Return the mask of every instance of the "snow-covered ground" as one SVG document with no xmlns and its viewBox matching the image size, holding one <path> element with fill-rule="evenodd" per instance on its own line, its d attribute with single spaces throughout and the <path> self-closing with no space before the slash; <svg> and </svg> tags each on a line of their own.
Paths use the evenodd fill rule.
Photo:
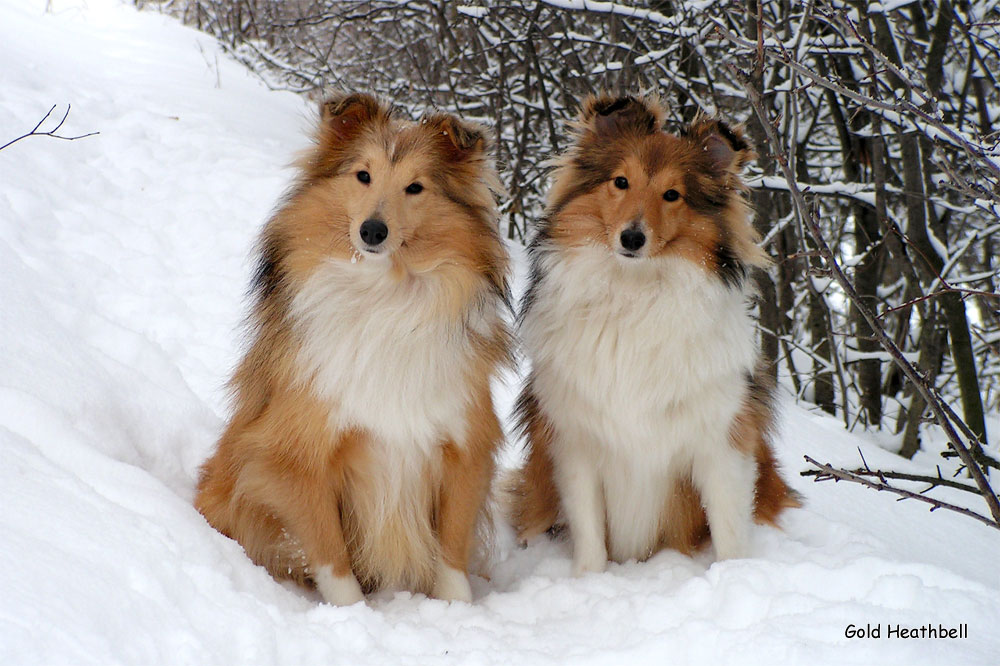
<svg viewBox="0 0 1000 666">
<path fill-rule="evenodd" d="M 312 109 L 293 94 L 270 92 L 221 54 L 211 39 L 156 13 L 140 13 L 113 0 L 0 0 L 0 144 L 30 129 L 52 104 L 74 105 L 61 134 L 101 133 L 72 143 L 33 136 L 0 153 L 0 664 L 420 664 L 429 663 L 492 664 L 1000 664 L 1000 533 L 967 519 L 853 487 L 815 484 L 799 477 L 803 454 L 853 466 L 860 446 L 870 464 L 925 470 L 933 460 L 909 463 L 844 432 L 838 422 L 786 404 L 779 450 L 792 483 L 807 496 L 806 508 L 787 513 L 784 531 L 759 527 L 754 534 L 754 559 L 721 563 L 665 552 L 642 564 L 612 565 L 606 574 L 571 579 L 568 544 L 542 539 L 522 551 L 502 529 L 492 579 L 474 579 L 475 604 L 450 604 L 405 593 L 381 593 L 364 605 L 336 609 L 293 587 L 276 583 L 244 556 L 239 546 L 213 531 L 190 505 L 198 466 L 211 450 L 225 417 L 224 382 L 238 354 L 240 321 L 253 237 L 291 175 L 286 166 L 305 143 Z M 968 639 L 889 638 L 890 626 L 968 625 Z M 881 639 L 845 638 L 849 625 L 881 625 Z M 507 409 L 512 389 L 500 386 L 498 400 Z"/>
</svg>

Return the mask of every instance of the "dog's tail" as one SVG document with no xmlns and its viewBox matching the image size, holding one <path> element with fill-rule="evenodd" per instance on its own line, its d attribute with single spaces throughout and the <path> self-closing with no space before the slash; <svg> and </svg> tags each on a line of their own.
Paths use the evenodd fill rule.
<svg viewBox="0 0 1000 666">
<path fill-rule="evenodd" d="M 551 426 L 541 413 L 529 379 L 516 404 L 517 425 L 527 442 L 527 459 L 522 467 L 507 474 L 500 484 L 502 501 L 506 513 L 515 529 L 518 540 L 523 542 L 556 526 L 559 519 L 560 501 L 553 474 L 553 465 L 549 453 L 552 435 Z"/>
<path fill-rule="evenodd" d="M 742 409 L 731 430 L 734 445 L 752 451 L 758 467 L 758 476 L 755 489 L 755 518 L 757 522 L 775 525 L 780 514 L 787 508 L 802 507 L 802 496 L 788 485 L 782 477 L 772 446 L 775 419 L 774 382 L 766 372 L 763 363 L 759 363 L 757 369 L 748 379 L 749 390 Z"/>
<path fill-rule="evenodd" d="M 756 450 L 756 458 L 758 466 L 758 477 L 755 490 L 755 518 L 758 523 L 777 525 L 778 516 L 787 508 L 800 508 L 803 504 L 803 498 L 801 494 L 790 487 L 781 475 L 779 466 L 769 442 L 765 442 Z"/>
</svg>

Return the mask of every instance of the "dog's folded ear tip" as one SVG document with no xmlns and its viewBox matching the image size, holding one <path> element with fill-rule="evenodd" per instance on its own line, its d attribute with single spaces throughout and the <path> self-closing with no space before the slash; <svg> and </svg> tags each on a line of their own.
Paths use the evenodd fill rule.
<svg viewBox="0 0 1000 666">
<path fill-rule="evenodd" d="M 319 110 L 322 122 L 326 122 L 339 117 L 351 115 L 370 119 L 380 117 L 388 118 L 392 113 L 391 106 L 372 93 L 362 92 L 337 91 L 326 95 L 319 104 Z"/>
<path fill-rule="evenodd" d="M 732 125 L 717 117 L 700 112 L 685 130 L 684 135 L 691 140 L 703 144 L 705 150 L 720 169 L 735 166 L 740 168 L 753 159 L 756 155 L 742 125 Z"/>
<path fill-rule="evenodd" d="M 452 157 L 462 157 L 486 152 L 491 148 L 490 136 L 486 127 L 478 123 L 462 119 L 452 114 L 442 112 L 423 117 L 419 122 L 419 126 L 429 128 L 446 148 Z"/>
<path fill-rule="evenodd" d="M 353 139 L 365 125 L 373 123 L 388 123 L 392 113 L 392 107 L 371 93 L 338 91 L 325 96 L 319 105 L 321 141 L 337 143 Z"/>
<path fill-rule="evenodd" d="M 618 95 L 607 93 L 587 96 L 582 104 L 578 118 L 578 124 L 600 135 L 614 134 L 627 131 L 645 134 L 652 134 L 661 129 L 665 118 L 665 112 L 658 98 L 654 96 Z"/>
<path fill-rule="evenodd" d="M 631 95 L 627 95 L 607 100 L 603 99 L 597 99 L 593 110 L 599 115 L 609 115 L 626 107 L 635 102 L 635 98 Z"/>
</svg>

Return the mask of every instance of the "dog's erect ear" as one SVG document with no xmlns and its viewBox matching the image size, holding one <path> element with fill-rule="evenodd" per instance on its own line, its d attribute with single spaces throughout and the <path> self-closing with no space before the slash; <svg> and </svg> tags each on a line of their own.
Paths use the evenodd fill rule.
<svg viewBox="0 0 1000 666">
<path fill-rule="evenodd" d="M 387 123 L 392 111 L 372 95 L 360 93 L 341 93 L 328 98 L 320 104 L 321 125 L 324 136 L 337 141 L 346 141 L 356 136 L 364 127 L 373 123 Z"/>
<path fill-rule="evenodd" d="M 604 94 L 588 97 L 583 103 L 578 119 L 578 127 L 602 137 L 610 137 L 627 133 L 642 136 L 652 134 L 660 130 L 664 120 L 664 112 L 658 101 L 652 98 L 642 98 L 631 96 L 615 96 Z"/>
<path fill-rule="evenodd" d="M 739 173 L 756 155 L 741 126 L 731 126 L 718 119 L 699 114 L 687 129 L 685 136 L 705 151 L 715 169 L 722 171 L 733 170 Z"/>
<path fill-rule="evenodd" d="M 423 117 L 421 124 L 431 135 L 432 139 L 447 160 L 455 162 L 460 161 L 465 161 L 480 157 L 488 151 L 491 146 L 486 128 L 478 124 L 460 119 L 453 115 L 445 113 L 438 113 Z"/>
</svg>

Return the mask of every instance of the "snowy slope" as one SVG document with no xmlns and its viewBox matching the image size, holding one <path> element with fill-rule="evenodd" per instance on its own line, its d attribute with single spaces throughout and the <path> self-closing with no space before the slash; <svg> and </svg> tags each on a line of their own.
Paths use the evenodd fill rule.
<svg viewBox="0 0 1000 666">
<path fill-rule="evenodd" d="M 296 96 L 269 91 L 220 54 L 212 40 L 155 13 L 140 13 L 113 0 L 0 0 L 0 144 L 30 129 L 53 103 L 74 105 L 62 134 L 101 133 L 72 143 L 33 136 L 0 153 L 0 664 L 422 664 L 426 663 L 607 664 L 993 664 L 1000 663 L 1000 575 L 996 567 L 1000 534 L 960 517 L 874 496 L 860 488 L 811 483 L 798 477 L 802 454 L 853 465 L 860 445 L 870 463 L 915 470 L 879 448 L 844 433 L 839 423 L 787 404 L 782 424 L 781 457 L 809 505 L 787 515 L 784 531 L 756 529 L 753 559 L 715 564 L 707 553 L 693 559 L 665 552 L 644 564 L 612 565 L 607 573 L 571 580 L 568 544 L 542 539 L 520 551 L 503 530 L 492 580 L 474 579 L 475 604 L 449 604 L 404 593 L 383 593 L 361 606 L 335 609 L 292 587 L 275 583 L 231 542 L 212 530 L 190 505 L 198 465 L 209 453 L 225 417 L 223 383 L 239 352 L 238 334 L 252 238 L 291 175 L 285 166 L 305 144 L 311 109 Z M 846 639 L 843 632 L 850 622 L 911 625 L 968 623 L 968 638 L 958 640 Z M 498 387 L 498 403 L 509 406 L 511 389 Z"/>
</svg>

